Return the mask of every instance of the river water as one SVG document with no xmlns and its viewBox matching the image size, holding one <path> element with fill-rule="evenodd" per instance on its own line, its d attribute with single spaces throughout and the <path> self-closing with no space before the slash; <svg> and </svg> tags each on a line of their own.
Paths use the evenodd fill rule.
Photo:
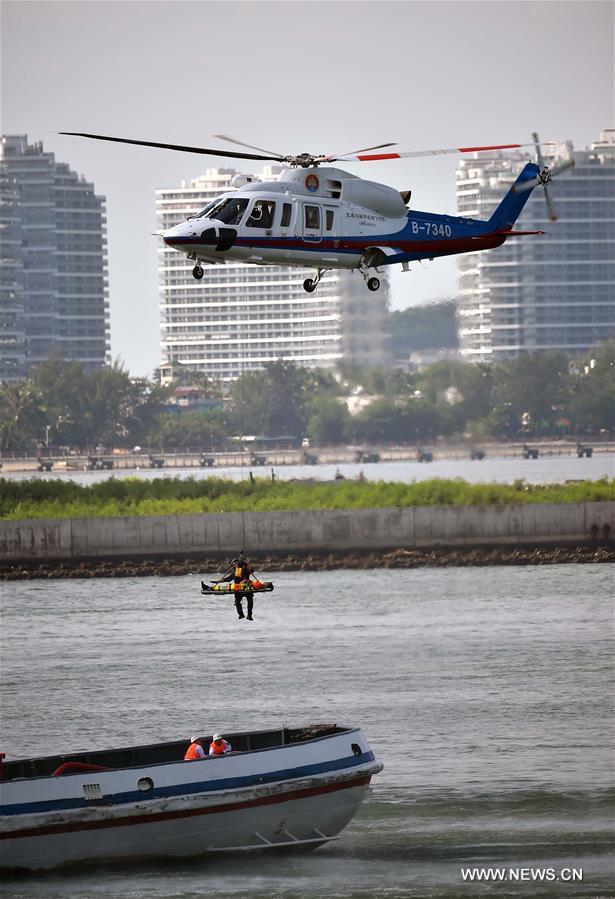
<svg viewBox="0 0 615 899">
<path fill-rule="evenodd" d="M 614 565 L 276 573 L 276 592 L 256 599 L 255 622 L 238 621 L 228 597 L 200 597 L 198 577 L 28 581 L 3 585 L 3 750 L 13 757 L 153 742 L 208 732 L 338 721 L 360 725 L 383 765 L 360 812 L 337 842 L 312 854 L 96 865 L 92 868 L 4 878 L 3 896 L 33 899 L 191 899 L 195 897 L 273 897 L 299 899 L 347 897 L 564 896 L 612 896 L 613 728 L 612 650 Z M 583 869 L 582 882 L 463 883 L 461 869 L 474 866 L 540 870 Z"/>
<path fill-rule="evenodd" d="M 0 473 L 4 477 L 14 479 L 34 478 L 72 480 L 85 486 L 112 477 L 118 478 L 135 477 L 146 479 L 166 477 L 222 478 L 236 480 L 246 480 L 251 469 L 254 476 L 270 478 L 272 470 L 275 478 L 283 480 L 296 479 L 333 480 L 337 470 L 346 478 L 356 479 L 361 474 L 368 481 L 407 482 L 436 478 L 460 478 L 472 483 L 511 483 L 520 478 L 531 484 L 562 483 L 568 480 L 592 480 L 615 477 L 615 453 L 599 453 L 588 459 L 574 456 L 544 455 L 536 460 L 508 457 L 491 457 L 479 462 L 466 459 L 441 459 L 424 465 L 414 460 L 385 462 L 374 464 L 345 463 L 340 464 L 256 466 L 221 466 L 213 468 L 119 469 L 111 471 L 69 471 L 58 469 L 50 473 L 5 471 Z"/>
</svg>

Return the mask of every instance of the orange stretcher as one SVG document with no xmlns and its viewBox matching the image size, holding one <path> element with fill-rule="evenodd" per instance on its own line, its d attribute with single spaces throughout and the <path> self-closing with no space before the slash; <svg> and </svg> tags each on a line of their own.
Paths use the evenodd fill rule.
<svg viewBox="0 0 615 899">
<path fill-rule="evenodd" d="M 237 584 L 233 582 L 221 582 L 210 585 L 201 581 L 201 592 L 204 594 L 235 594 L 239 593 L 245 595 L 252 593 L 269 592 L 273 591 L 274 587 L 271 582 L 261 582 L 257 580 L 245 580 Z"/>
</svg>

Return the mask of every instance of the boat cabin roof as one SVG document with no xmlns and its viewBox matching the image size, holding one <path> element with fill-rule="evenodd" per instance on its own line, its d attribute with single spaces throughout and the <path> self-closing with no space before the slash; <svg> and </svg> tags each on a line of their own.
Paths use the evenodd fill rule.
<svg viewBox="0 0 615 899">
<path fill-rule="evenodd" d="M 94 765 L 112 770 L 148 767 L 161 764 L 176 763 L 182 760 L 190 742 L 187 738 L 177 741 L 124 748 L 68 753 L 45 757 L 4 761 L 4 781 L 20 778 L 28 779 L 53 776 L 58 769 L 72 762 L 88 765 Z M 225 738 L 229 740 L 233 750 L 243 753 L 268 750 L 292 744 L 305 743 L 339 734 L 353 732 L 356 728 L 333 724 L 316 724 L 300 728 L 288 728 L 248 732 L 224 733 Z M 212 741 L 212 735 L 204 734 L 202 738 L 206 744 Z M 67 770 L 66 774 L 79 772 Z"/>
</svg>

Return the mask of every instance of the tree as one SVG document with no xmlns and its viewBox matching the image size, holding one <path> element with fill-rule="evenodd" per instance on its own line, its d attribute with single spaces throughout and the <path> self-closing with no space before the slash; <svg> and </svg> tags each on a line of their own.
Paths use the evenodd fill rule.
<svg viewBox="0 0 615 899">
<path fill-rule="evenodd" d="M 32 375 L 33 388 L 38 394 L 55 442 L 84 447 L 100 444 L 129 446 L 142 440 L 154 417 L 162 412 L 164 399 L 168 396 L 169 390 L 140 379 L 132 379 L 120 361 L 116 360 L 109 366 L 86 372 L 82 364 L 76 361 L 67 362 L 53 354 L 49 359 L 37 366 Z"/>
<path fill-rule="evenodd" d="M 490 413 L 493 387 L 493 371 L 491 366 L 472 364 L 455 360 L 450 361 L 442 360 L 431 365 L 418 375 L 417 384 L 421 392 L 430 403 L 441 409 L 440 434 L 451 434 L 457 431 L 463 431 L 467 420 L 482 418 Z"/>
<path fill-rule="evenodd" d="M 408 373 L 398 368 L 370 368 L 353 363 L 339 362 L 338 369 L 347 389 L 350 386 L 362 386 L 369 395 L 384 395 L 392 398 L 413 391 L 416 386 L 416 376 Z"/>
<path fill-rule="evenodd" d="M 305 433 L 307 418 L 305 405 L 314 382 L 312 375 L 305 369 L 297 367 L 293 362 L 281 360 L 266 364 L 263 371 L 245 374 L 231 386 L 232 420 L 235 429 L 245 434 L 257 434 L 269 436 L 300 436 Z"/>
<path fill-rule="evenodd" d="M 323 394 L 313 398 L 307 403 L 306 410 L 308 415 L 307 434 L 310 439 L 319 445 L 328 444 L 339 444 L 347 441 L 350 434 L 352 423 L 351 417 L 345 405 L 335 398 Z"/>
<path fill-rule="evenodd" d="M 402 433 L 401 442 L 430 442 L 443 432 L 441 410 L 436 404 L 424 399 L 409 399 L 401 407 L 400 412 Z"/>
<path fill-rule="evenodd" d="M 456 305 L 451 299 L 413 307 L 404 310 L 390 313 L 386 327 L 389 333 L 388 344 L 391 354 L 398 358 L 406 358 L 414 351 L 429 349 L 458 347 Z"/>
<path fill-rule="evenodd" d="M 564 413 L 577 433 L 596 433 L 602 430 L 615 432 L 615 340 L 610 340 L 593 351 L 590 357 L 580 361 L 572 378 L 570 394 Z"/>
<path fill-rule="evenodd" d="M 22 452 L 35 443 L 41 442 L 44 432 L 45 426 L 48 422 L 40 397 L 32 384 L 27 382 L 16 384 L 8 384 L 0 387 L 0 447 L 4 450 Z"/>
<path fill-rule="evenodd" d="M 354 419 L 354 436 L 358 441 L 377 442 L 395 442 L 403 439 L 404 430 L 400 412 L 396 405 L 388 400 L 376 400 L 356 415 Z"/>
<path fill-rule="evenodd" d="M 151 446 L 186 449 L 190 448 L 211 451 L 224 449 L 227 444 L 227 429 L 224 412 L 219 409 L 207 411 L 182 413 L 181 415 L 167 412 L 158 416 L 146 435 L 145 442 Z"/>
<path fill-rule="evenodd" d="M 568 372 L 569 359 L 565 353 L 558 351 L 531 353 L 522 352 L 515 360 L 504 362 L 494 370 L 494 388 L 496 404 L 508 406 L 516 417 L 519 428 L 539 434 L 551 431 L 555 426 L 556 421 L 562 417 L 562 411 L 568 399 L 570 386 Z"/>
</svg>

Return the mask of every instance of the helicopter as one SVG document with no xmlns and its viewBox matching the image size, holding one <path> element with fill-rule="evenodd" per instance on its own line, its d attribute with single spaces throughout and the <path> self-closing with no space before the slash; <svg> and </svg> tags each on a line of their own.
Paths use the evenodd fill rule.
<svg viewBox="0 0 615 899">
<path fill-rule="evenodd" d="M 305 152 L 294 156 L 274 153 L 221 134 L 213 136 L 257 153 L 196 147 L 78 132 L 59 132 L 65 135 L 213 156 L 274 162 L 283 166 L 277 180 L 261 181 L 239 174 L 232 179 L 233 190 L 224 193 L 184 221 L 161 234 L 166 245 L 185 254 L 195 264 L 191 272 L 197 281 L 204 277 L 204 264 L 220 264 L 230 260 L 252 264 L 315 267 L 316 275 L 303 281 L 305 292 L 313 293 L 325 272 L 331 269 L 354 269 L 360 272 L 371 292 L 380 289 L 379 268 L 399 263 L 406 272 L 410 262 L 495 248 L 512 238 L 545 232 L 512 230 L 534 187 L 543 187 L 550 221 L 557 219 L 547 188 L 553 177 L 574 165 L 573 154 L 551 170 L 544 162 L 537 133 L 532 134 L 537 162 L 527 162 L 488 221 L 409 209 L 411 193 L 360 177 L 330 165 L 336 162 L 365 162 L 448 154 L 461 154 L 522 148 L 533 144 L 505 144 L 403 152 L 391 151 L 397 144 L 387 143 L 343 154 L 316 155 Z"/>
</svg>

